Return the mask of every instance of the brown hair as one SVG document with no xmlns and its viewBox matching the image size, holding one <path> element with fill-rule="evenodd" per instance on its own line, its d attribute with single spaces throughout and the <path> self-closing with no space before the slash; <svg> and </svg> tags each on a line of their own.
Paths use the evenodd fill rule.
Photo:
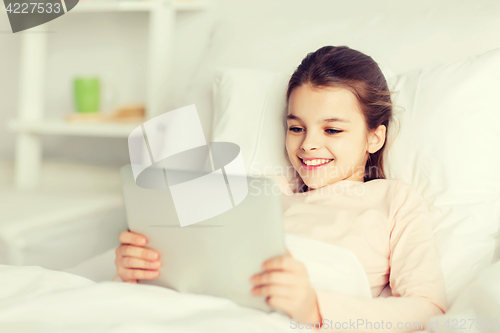
<svg viewBox="0 0 500 333">
<path fill-rule="evenodd" d="M 392 92 L 389 91 L 386 80 L 377 63 L 369 56 L 346 46 L 326 46 L 308 54 L 302 61 L 289 80 L 286 96 L 286 102 L 288 111 L 288 100 L 294 88 L 307 84 L 317 87 L 339 87 L 349 89 L 356 97 L 363 115 L 368 133 L 374 130 L 380 125 L 386 125 L 386 139 L 383 146 L 376 153 L 370 154 L 365 166 L 364 177 L 365 182 L 375 179 L 385 179 L 383 159 L 384 149 L 387 142 L 388 125 L 392 118 L 393 106 L 391 99 Z"/>
</svg>

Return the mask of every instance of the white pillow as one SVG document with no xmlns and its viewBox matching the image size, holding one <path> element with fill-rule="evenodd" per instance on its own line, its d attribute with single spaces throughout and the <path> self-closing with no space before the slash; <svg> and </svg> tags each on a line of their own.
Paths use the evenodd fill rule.
<svg viewBox="0 0 500 333">
<path fill-rule="evenodd" d="M 399 178 L 405 180 L 434 205 L 433 213 L 437 247 L 440 252 L 449 302 L 452 303 L 459 292 L 478 271 L 491 264 L 500 225 L 500 173 L 496 170 L 500 164 L 500 156 L 497 152 L 500 145 L 500 108 L 497 97 L 500 92 L 500 48 L 456 62 L 413 71 L 388 78 L 389 89 L 399 91 L 394 98 L 396 105 L 393 122 L 389 125 L 385 170 L 388 178 Z M 290 164 L 284 157 L 284 92 L 286 88 L 285 75 L 262 70 L 240 69 L 226 69 L 218 72 L 214 86 L 215 116 L 213 124 L 213 141 L 231 141 L 239 144 L 247 164 L 261 167 L 272 166 L 276 170 L 286 169 Z"/>
<path fill-rule="evenodd" d="M 258 176 L 263 175 L 285 174 L 291 167 L 285 148 L 285 105 L 287 85 L 290 75 L 263 70 L 242 69 L 234 68 L 217 68 L 214 79 L 213 90 L 214 112 L 212 132 L 212 141 L 222 142 L 227 141 L 235 143 L 240 146 L 246 169 L 248 175 Z"/>
<path fill-rule="evenodd" d="M 388 178 L 400 178 L 405 180 L 434 205 L 436 243 L 440 253 L 445 277 L 448 299 L 450 304 L 469 280 L 479 271 L 492 263 L 495 247 L 495 234 L 499 231 L 500 217 L 500 153 L 500 105 L 497 98 L 500 93 L 500 48 L 456 62 L 414 71 L 388 79 L 389 89 L 399 92 L 393 101 L 404 109 L 396 108 L 394 124 L 400 124 L 400 132 L 397 137 L 389 126 L 388 143 L 393 142 L 392 147 L 386 151 L 387 173 Z"/>
</svg>

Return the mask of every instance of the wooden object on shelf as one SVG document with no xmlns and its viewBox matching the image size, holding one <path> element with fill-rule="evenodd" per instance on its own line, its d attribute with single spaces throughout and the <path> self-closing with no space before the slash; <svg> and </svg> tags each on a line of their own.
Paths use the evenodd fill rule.
<svg viewBox="0 0 500 333">
<path fill-rule="evenodd" d="M 145 118 L 145 106 L 141 104 L 128 104 L 130 105 L 125 105 L 118 108 L 111 113 L 107 114 L 99 112 L 95 113 L 73 113 L 67 116 L 66 119 L 69 122 L 143 122 Z"/>
</svg>

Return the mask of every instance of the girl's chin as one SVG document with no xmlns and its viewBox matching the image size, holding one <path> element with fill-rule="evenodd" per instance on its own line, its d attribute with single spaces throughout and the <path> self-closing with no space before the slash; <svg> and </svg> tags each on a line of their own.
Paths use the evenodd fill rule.
<svg viewBox="0 0 500 333">
<path fill-rule="evenodd" d="M 326 181 L 326 183 L 324 178 L 320 179 L 313 179 L 305 177 L 306 178 L 302 178 L 304 184 L 308 186 L 308 188 L 313 189 L 315 189 L 323 187 L 329 185 L 331 182 Z"/>
</svg>

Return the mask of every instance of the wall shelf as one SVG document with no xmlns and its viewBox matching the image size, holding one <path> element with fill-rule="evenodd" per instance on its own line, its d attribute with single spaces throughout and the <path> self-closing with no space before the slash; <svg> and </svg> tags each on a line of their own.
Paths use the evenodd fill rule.
<svg viewBox="0 0 500 333">
<path fill-rule="evenodd" d="M 107 12 L 148 12 L 153 10 L 155 5 L 155 1 L 92 1 L 88 2 L 81 2 L 69 13 Z M 179 0 L 171 2 L 173 7 L 176 11 L 191 11 L 202 10 L 206 8 L 208 4 L 208 1 L 198 0 Z"/>
<path fill-rule="evenodd" d="M 49 37 L 47 33 L 50 22 L 29 29 L 34 33 L 21 34 L 20 79 L 18 114 L 17 118 L 8 121 L 8 129 L 17 133 L 15 172 L 15 181 L 17 188 L 27 189 L 37 187 L 40 173 L 42 156 L 42 145 L 40 135 L 55 135 L 126 138 L 140 123 L 73 123 L 60 119 L 49 119 L 45 113 L 45 104 L 44 87 L 46 83 L 46 68 L 48 55 Z M 146 120 L 154 117 L 164 112 L 162 105 L 165 87 L 172 67 L 173 57 L 172 49 L 174 37 L 176 14 L 183 11 L 198 11 L 208 8 L 208 0 L 145 0 L 141 1 L 123 0 L 94 0 L 90 1 L 82 1 L 68 13 L 87 13 L 112 12 L 141 12 L 148 13 L 149 28 L 148 33 L 148 48 L 146 94 Z"/>
<path fill-rule="evenodd" d="M 24 133 L 56 135 L 79 136 L 104 137 L 111 137 L 126 138 L 130 134 L 132 130 L 141 125 L 141 123 L 116 123 L 111 122 L 97 123 L 73 123 L 58 119 L 30 120 L 25 120 L 13 119 L 8 122 L 8 128 L 12 131 Z"/>
</svg>

